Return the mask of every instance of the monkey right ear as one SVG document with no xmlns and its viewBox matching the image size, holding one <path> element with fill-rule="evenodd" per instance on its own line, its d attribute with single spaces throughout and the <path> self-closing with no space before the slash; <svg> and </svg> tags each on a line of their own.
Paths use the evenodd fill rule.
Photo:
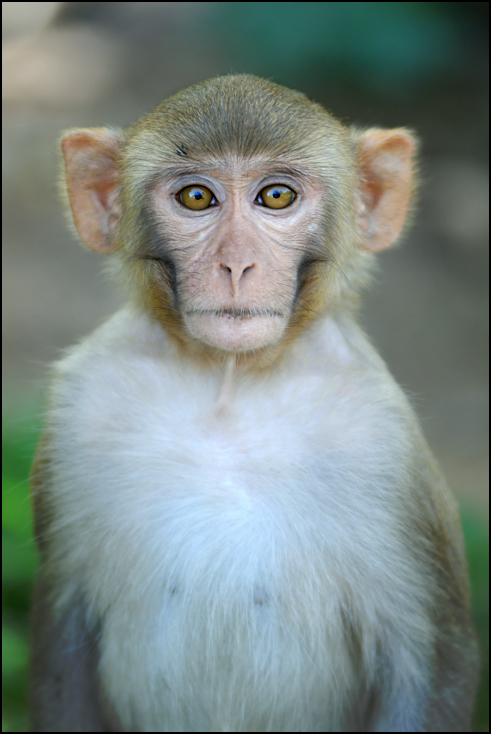
<svg viewBox="0 0 491 734">
<path fill-rule="evenodd" d="M 416 145 L 415 137 L 406 129 L 385 130 L 373 128 L 362 132 L 352 131 L 357 146 L 359 185 L 358 215 L 363 235 L 362 247 L 375 253 L 393 244 L 398 237 L 405 221 L 414 185 L 414 156 Z"/>
<path fill-rule="evenodd" d="M 93 250 L 100 253 L 110 253 L 117 249 L 116 229 L 120 216 L 119 187 L 119 156 L 124 140 L 122 133 L 105 128 L 69 130 L 63 137 L 61 143 L 65 164 L 66 187 L 75 225 L 82 240 Z"/>
</svg>

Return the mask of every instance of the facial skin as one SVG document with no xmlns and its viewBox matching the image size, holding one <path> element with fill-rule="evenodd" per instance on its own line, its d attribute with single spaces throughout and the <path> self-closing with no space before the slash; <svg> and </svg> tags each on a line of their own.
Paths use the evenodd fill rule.
<svg viewBox="0 0 491 734">
<path fill-rule="evenodd" d="M 296 296 L 298 267 L 304 254 L 304 246 L 297 233 L 307 231 L 318 215 L 319 186 L 310 180 L 302 180 L 293 174 L 288 175 L 278 166 L 277 172 L 265 161 L 240 162 L 231 158 L 221 167 L 205 169 L 198 175 L 184 172 L 156 185 L 152 193 L 152 209 L 158 227 L 173 234 L 167 246 L 169 253 L 176 263 L 180 274 L 179 293 L 185 326 L 191 336 L 207 344 L 227 351 L 252 350 L 279 342 L 288 324 Z M 193 210 L 181 203 L 179 193 L 192 185 L 206 187 L 213 195 L 213 203 L 205 209 Z M 272 208 L 262 203 L 261 192 L 275 184 L 293 192 L 294 200 L 283 208 Z"/>
</svg>

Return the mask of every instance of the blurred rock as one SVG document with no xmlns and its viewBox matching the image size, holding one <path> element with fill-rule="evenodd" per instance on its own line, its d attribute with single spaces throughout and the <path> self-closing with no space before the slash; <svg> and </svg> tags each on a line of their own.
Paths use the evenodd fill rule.
<svg viewBox="0 0 491 734">
<path fill-rule="evenodd" d="M 70 28 L 51 28 L 37 34 L 7 42 L 2 49 L 3 81 L 2 96 L 4 103 L 15 103 L 44 104 L 70 106 L 90 103 L 110 90 L 116 82 L 121 61 L 120 42 L 109 33 L 89 26 L 78 25 Z"/>
<path fill-rule="evenodd" d="M 63 4 L 59 2 L 2 2 L 2 41 L 19 36 L 23 36 L 37 30 L 46 25 L 50 22 Z"/>
</svg>

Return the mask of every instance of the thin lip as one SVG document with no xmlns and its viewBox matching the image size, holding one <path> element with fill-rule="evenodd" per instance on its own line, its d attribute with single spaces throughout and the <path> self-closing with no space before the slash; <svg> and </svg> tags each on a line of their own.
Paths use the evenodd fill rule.
<svg viewBox="0 0 491 734">
<path fill-rule="evenodd" d="M 201 316 L 230 317 L 237 319 L 245 319 L 257 317 L 281 317 L 285 316 L 282 312 L 271 309 L 255 309 L 233 308 L 217 308 L 215 309 L 194 309 L 187 312 L 187 315 Z"/>
</svg>

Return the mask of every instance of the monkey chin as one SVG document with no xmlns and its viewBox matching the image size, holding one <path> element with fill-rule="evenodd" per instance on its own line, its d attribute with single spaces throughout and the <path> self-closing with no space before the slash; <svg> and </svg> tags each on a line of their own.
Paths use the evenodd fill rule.
<svg viewBox="0 0 491 734">
<path fill-rule="evenodd" d="M 185 321 L 189 333 L 195 338 L 211 346 L 230 352 L 248 351 L 258 349 L 276 344 L 283 336 L 287 323 L 287 318 L 282 313 L 263 310 L 227 309 L 194 310 L 186 314 Z"/>
</svg>

